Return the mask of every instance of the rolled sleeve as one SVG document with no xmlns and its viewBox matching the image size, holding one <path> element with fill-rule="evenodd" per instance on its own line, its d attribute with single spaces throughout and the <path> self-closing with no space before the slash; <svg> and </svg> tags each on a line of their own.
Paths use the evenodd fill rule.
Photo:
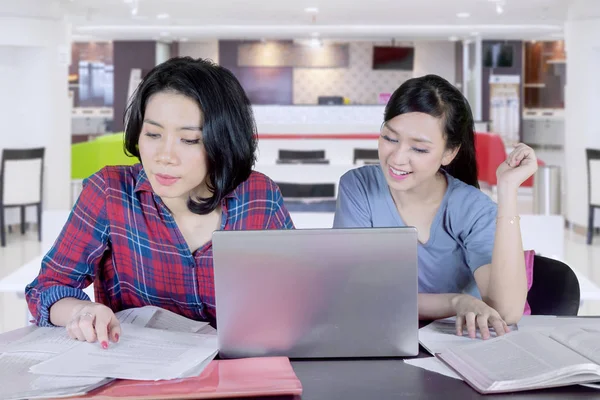
<svg viewBox="0 0 600 400">
<path fill-rule="evenodd" d="M 473 273 L 480 267 L 486 265 L 491 264 L 495 237 L 497 206 L 493 201 L 480 198 L 469 207 L 467 207 L 468 213 L 465 219 L 469 221 L 465 226 L 463 241 L 465 249 L 465 255 L 467 264 Z"/>
<path fill-rule="evenodd" d="M 52 326 L 49 317 L 49 310 L 52 305 L 63 298 L 70 297 L 82 300 L 91 300 L 82 290 L 93 283 L 97 268 L 107 247 L 109 224 L 107 218 L 106 207 L 107 191 L 106 184 L 102 170 L 84 181 L 83 189 L 66 223 L 54 244 L 42 260 L 40 272 L 33 282 L 26 286 L 25 294 L 28 307 L 38 326 Z"/>
<path fill-rule="evenodd" d="M 363 186 L 354 175 L 353 170 L 342 176 L 339 183 L 333 227 L 336 228 L 348 228 L 369 227 L 373 226 L 371 214 L 368 208 L 367 194 Z"/>
</svg>

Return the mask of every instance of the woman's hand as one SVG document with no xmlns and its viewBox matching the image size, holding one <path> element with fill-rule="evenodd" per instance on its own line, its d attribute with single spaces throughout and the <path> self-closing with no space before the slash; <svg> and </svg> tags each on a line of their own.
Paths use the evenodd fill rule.
<svg viewBox="0 0 600 400">
<path fill-rule="evenodd" d="M 98 341 L 104 349 L 108 348 L 109 339 L 114 342 L 118 342 L 121 331 L 120 323 L 111 309 L 104 305 L 98 303 L 86 302 L 73 310 L 72 318 L 66 325 L 67 332 L 71 338 L 92 343 Z"/>
<path fill-rule="evenodd" d="M 483 339 L 488 339 L 490 335 L 489 327 L 493 327 L 497 335 L 500 336 L 511 331 L 504 320 L 500 317 L 499 313 L 484 302 L 470 295 L 461 294 L 452 299 L 452 305 L 456 314 L 456 331 L 457 335 L 462 336 L 464 328 L 466 327 L 470 338 L 476 338 L 476 332 L 478 327 Z"/>
<path fill-rule="evenodd" d="M 499 186 L 505 186 L 513 188 L 517 188 L 537 171 L 538 167 L 537 159 L 534 150 L 520 142 L 508 156 L 506 160 L 497 168 L 496 174 Z"/>
</svg>

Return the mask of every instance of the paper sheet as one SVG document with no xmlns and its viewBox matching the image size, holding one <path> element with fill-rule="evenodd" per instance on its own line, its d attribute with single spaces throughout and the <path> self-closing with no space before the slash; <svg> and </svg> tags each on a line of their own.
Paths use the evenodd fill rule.
<svg viewBox="0 0 600 400">
<path fill-rule="evenodd" d="M 64 352 L 78 345 L 80 342 L 69 337 L 68 333 L 64 327 L 39 327 L 24 337 L 9 344 L 4 347 L 4 352 L 8 353 L 25 352 L 35 352 L 55 354 Z"/>
<path fill-rule="evenodd" d="M 117 313 L 117 317 L 121 323 L 127 323 L 150 328 L 170 331 L 189 332 L 198 333 L 207 326 L 211 327 L 208 322 L 195 321 L 182 316 L 167 310 L 152 306 L 146 306 L 144 307 L 124 310 Z"/>
<path fill-rule="evenodd" d="M 123 332 L 118 343 L 112 343 L 107 350 L 102 349 L 97 343 L 81 343 L 72 349 L 49 360 L 32 367 L 31 371 L 37 374 L 52 375 L 66 375 L 94 377 L 105 377 L 140 380 L 151 380 L 174 379 L 183 376 L 189 371 L 193 369 L 197 370 L 198 365 L 215 356 L 217 352 L 217 337 L 212 335 L 205 335 L 166 331 L 144 328 L 133 325 L 129 325 Z"/>
<path fill-rule="evenodd" d="M 429 357 L 425 358 L 405 359 L 404 363 L 420 368 L 433 372 L 455 379 L 462 380 L 459 376 L 442 362 L 438 359 L 434 357 Z"/>
<path fill-rule="evenodd" d="M 83 394 L 110 381 L 103 378 L 91 378 L 69 377 L 46 376 L 36 375 L 29 372 L 29 368 L 54 356 L 49 353 L 17 353 L 15 354 L 6 354 L 0 355 L 0 375 L 2 379 L 0 394 L 0 399 L 32 398 L 45 397 L 59 397 Z"/>
</svg>

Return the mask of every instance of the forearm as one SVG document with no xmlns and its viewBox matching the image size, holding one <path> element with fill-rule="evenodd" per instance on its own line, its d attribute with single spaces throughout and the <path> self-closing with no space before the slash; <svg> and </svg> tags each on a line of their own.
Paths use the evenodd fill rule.
<svg viewBox="0 0 600 400">
<path fill-rule="evenodd" d="M 66 297 L 58 301 L 51 306 L 50 310 L 50 321 L 53 325 L 58 326 L 65 326 L 81 308 L 91 303 L 90 301 L 82 300 L 70 297 Z"/>
<path fill-rule="evenodd" d="M 527 294 L 527 288 L 524 255 L 520 227 L 518 216 L 517 201 L 517 188 L 498 186 L 498 208 L 495 238 L 487 290 L 484 301 L 497 311 L 508 324 L 516 323 L 521 317 L 523 312 Z"/>
<path fill-rule="evenodd" d="M 446 318 L 457 315 L 455 309 L 453 302 L 459 294 L 453 293 L 441 294 L 418 293 L 418 308 L 419 320 L 433 320 Z"/>
</svg>

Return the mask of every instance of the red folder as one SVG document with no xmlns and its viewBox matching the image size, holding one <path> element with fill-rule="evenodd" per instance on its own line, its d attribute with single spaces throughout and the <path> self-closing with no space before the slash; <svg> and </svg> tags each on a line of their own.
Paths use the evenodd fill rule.
<svg viewBox="0 0 600 400">
<path fill-rule="evenodd" d="M 288 358 L 284 357 L 266 357 L 229 360 L 213 360 L 198 377 L 159 381 L 147 381 L 117 380 L 84 396 L 77 397 L 73 399 L 91 399 L 98 400 L 121 399 L 206 399 L 282 395 L 300 395 L 302 391 L 302 386 L 295 373 Z"/>
</svg>

